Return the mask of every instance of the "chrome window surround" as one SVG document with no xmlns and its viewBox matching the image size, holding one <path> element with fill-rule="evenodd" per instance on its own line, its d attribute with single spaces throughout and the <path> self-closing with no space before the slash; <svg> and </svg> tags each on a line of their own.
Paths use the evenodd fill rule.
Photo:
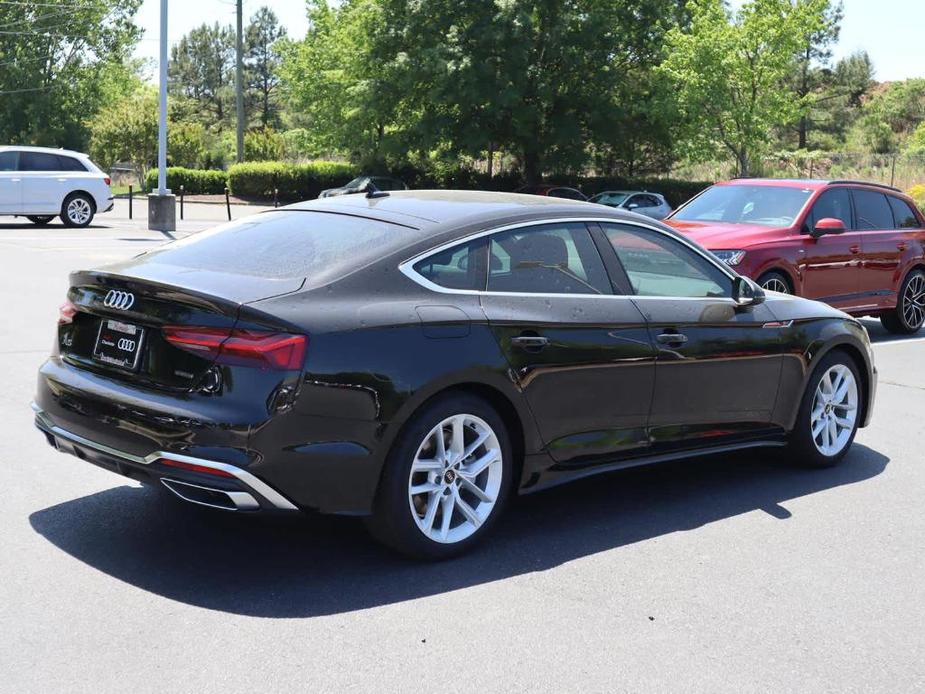
<svg viewBox="0 0 925 694">
<path fill-rule="evenodd" d="M 277 509 L 297 511 L 298 507 L 264 482 L 247 471 L 234 465 L 163 451 L 157 451 L 142 457 L 93 441 L 58 426 L 36 403 L 32 403 L 32 408 L 36 414 L 36 424 L 40 430 L 53 435 L 87 447 L 108 455 L 142 465 L 149 465 L 160 459 L 171 460 L 223 471 L 232 475 L 248 487 L 262 496 Z"/>
<path fill-rule="evenodd" d="M 413 266 L 417 263 L 441 252 L 476 239 L 516 229 L 561 223 L 610 224 L 633 226 L 656 233 L 682 244 L 707 261 L 732 281 L 738 276 L 727 266 L 686 239 L 666 232 L 656 227 L 635 221 L 608 217 L 566 217 L 515 223 L 476 232 L 432 248 L 400 263 L 398 267 L 400 272 L 419 285 L 437 293 L 459 295 L 566 297 L 611 297 L 624 298 L 631 297 L 636 300 L 657 299 L 702 300 L 706 297 L 676 297 L 648 296 L 633 294 L 552 293 L 508 292 L 448 288 L 435 284 L 415 271 Z M 732 297 L 716 297 L 717 300 L 727 299 L 733 301 Z"/>
</svg>

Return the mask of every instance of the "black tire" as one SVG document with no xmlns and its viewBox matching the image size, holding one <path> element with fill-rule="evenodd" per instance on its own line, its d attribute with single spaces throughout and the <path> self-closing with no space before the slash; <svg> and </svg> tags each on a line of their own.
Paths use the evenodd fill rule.
<svg viewBox="0 0 925 694">
<path fill-rule="evenodd" d="M 33 223 L 39 226 L 43 226 L 47 225 L 54 219 L 54 215 L 31 215 L 26 217 Z"/>
<path fill-rule="evenodd" d="M 856 363 L 846 352 L 836 349 L 824 356 L 812 373 L 802 398 L 795 426 L 789 437 L 789 450 L 796 462 L 807 467 L 820 468 L 830 467 L 839 463 L 850 448 L 856 435 L 862 414 L 863 398 L 863 387 Z M 817 389 L 822 378 L 833 366 L 846 366 L 853 376 L 857 391 L 857 401 L 852 429 L 846 441 L 838 451 L 830 455 L 825 454 L 815 442 L 812 431 L 812 415 Z"/>
<path fill-rule="evenodd" d="M 879 315 L 884 328 L 892 333 L 902 335 L 910 335 L 918 332 L 925 321 L 925 273 L 920 269 L 914 269 L 906 277 L 900 287 L 896 309 Z"/>
<path fill-rule="evenodd" d="M 478 397 L 464 393 L 451 393 L 434 399 L 423 406 L 408 422 L 393 444 L 383 471 L 372 516 L 366 520 L 367 529 L 380 542 L 412 558 L 430 560 L 446 559 L 468 551 L 488 534 L 505 507 L 513 482 L 512 448 L 508 431 L 502 419 L 489 403 Z M 496 436 L 501 452 L 501 483 L 494 504 L 488 515 L 471 535 L 457 542 L 446 543 L 433 540 L 417 525 L 409 498 L 409 487 L 412 464 L 419 449 L 427 440 L 431 431 L 448 418 L 461 414 L 472 415 L 486 422 Z M 449 515 L 452 520 L 457 512 L 453 510 Z"/>
<path fill-rule="evenodd" d="M 63 201 L 60 217 L 65 226 L 72 228 L 83 228 L 89 225 L 92 221 L 96 212 L 95 204 L 92 198 L 84 193 L 72 193 Z"/>
<path fill-rule="evenodd" d="M 770 271 L 762 275 L 757 282 L 762 289 L 781 292 L 782 293 L 793 294 L 793 288 L 788 277 L 779 271 Z"/>
</svg>

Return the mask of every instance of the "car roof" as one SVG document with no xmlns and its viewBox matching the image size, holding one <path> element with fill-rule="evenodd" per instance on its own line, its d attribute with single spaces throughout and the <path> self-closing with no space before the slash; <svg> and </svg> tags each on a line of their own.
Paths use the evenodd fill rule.
<svg viewBox="0 0 925 694">
<path fill-rule="evenodd" d="M 662 194 L 651 191 L 629 190 L 606 190 L 595 194 L 595 196 L 599 195 L 616 194 L 628 196 L 638 194 L 643 194 L 660 195 Z"/>
<path fill-rule="evenodd" d="M 13 150 L 16 151 L 23 151 L 47 153 L 66 155 L 86 158 L 87 154 L 62 148 L 54 148 L 31 146 L 25 146 L 7 145 L 5 146 L 0 146 L 0 152 Z"/>
<path fill-rule="evenodd" d="M 816 190 L 835 185 L 867 186 L 886 190 L 896 193 L 903 193 L 900 189 L 882 183 L 857 180 L 829 179 L 784 179 L 762 178 L 739 178 L 715 183 L 715 185 L 726 186 L 748 185 L 761 186 L 799 188 Z"/>
<path fill-rule="evenodd" d="M 420 230 L 422 238 L 465 227 L 482 226 L 500 226 L 539 219 L 576 217 L 587 218 L 612 217 L 616 219 L 638 219 L 636 215 L 585 202 L 526 194 L 459 190 L 410 190 L 392 192 L 384 196 L 370 198 L 363 194 L 338 196 L 297 203 L 279 209 L 346 214 L 389 222 Z"/>
</svg>

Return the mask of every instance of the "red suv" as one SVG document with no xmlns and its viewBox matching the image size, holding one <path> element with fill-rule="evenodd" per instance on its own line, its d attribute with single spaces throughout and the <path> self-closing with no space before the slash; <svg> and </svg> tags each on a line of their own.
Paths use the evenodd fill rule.
<svg viewBox="0 0 925 694">
<path fill-rule="evenodd" d="M 919 330 L 925 320 L 925 219 L 912 200 L 897 189 L 877 184 L 848 181 L 738 179 L 714 185 L 687 202 L 664 221 L 701 244 L 741 273 L 756 280 L 765 289 L 794 294 L 826 302 L 853 315 L 878 315 L 885 327 L 893 333 L 910 334 Z"/>
</svg>

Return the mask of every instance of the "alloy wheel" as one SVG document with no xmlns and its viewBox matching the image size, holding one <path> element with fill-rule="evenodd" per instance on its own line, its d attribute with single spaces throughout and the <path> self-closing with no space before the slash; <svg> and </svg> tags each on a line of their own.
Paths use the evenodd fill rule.
<svg viewBox="0 0 925 694">
<path fill-rule="evenodd" d="M 471 414 L 458 414 L 442 420 L 424 437 L 412 462 L 408 485 L 408 497 L 412 515 L 420 531 L 434 542 L 450 544 L 462 541 L 474 534 L 492 513 L 501 492 L 503 471 L 501 447 L 497 435 L 483 419 Z"/>
<path fill-rule="evenodd" d="M 823 455 L 831 457 L 841 452 L 848 443 L 854 431 L 858 407 L 858 389 L 855 377 L 850 369 L 843 364 L 835 364 L 824 373 L 817 384 L 811 412 L 811 433 L 815 446 Z"/>
<path fill-rule="evenodd" d="M 76 197 L 69 202 L 66 209 L 66 213 L 70 221 L 77 225 L 82 225 L 87 223 L 92 214 L 92 209 L 90 203 L 85 199 L 81 197 Z"/>
<path fill-rule="evenodd" d="M 902 301 L 902 311 L 903 319 L 910 328 L 918 328 L 925 320 L 925 275 L 920 274 L 916 274 L 909 281 L 903 294 Z"/>
<path fill-rule="evenodd" d="M 772 291 L 787 294 L 789 293 L 789 288 L 784 281 L 777 277 L 771 277 L 768 278 L 761 283 L 762 288 L 767 291 Z"/>
</svg>

